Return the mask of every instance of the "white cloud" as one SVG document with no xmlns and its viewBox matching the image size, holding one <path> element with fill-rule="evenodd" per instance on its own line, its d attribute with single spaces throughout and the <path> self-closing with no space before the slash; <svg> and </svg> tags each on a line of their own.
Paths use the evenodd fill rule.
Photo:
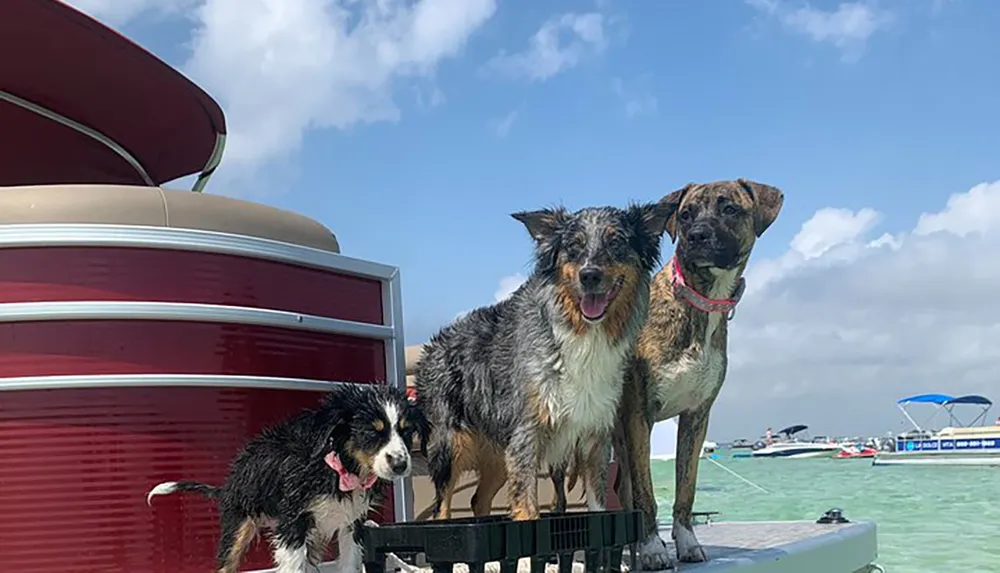
<svg viewBox="0 0 1000 573">
<path fill-rule="evenodd" d="M 998 223 L 997 213 L 1000 213 L 1000 193 L 997 189 L 997 184 L 982 183 L 970 189 L 967 193 L 955 194 L 949 197 L 945 208 L 941 213 L 922 214 L 913 233 L 920 235 L 927 235 L 937 232 L 948 232 L 964 237 L 971 234 L 984 235 L 996 231 Z"/>
<path fill-rule="evenodd" d="M 824 433 L 881 433 L 902 428 L 894 400 L 919 392 L 980 393 L 1000 400 L 1000 386 L 994 373 L 1000 369 L 1000 304 L 994 303 L 1000 282 L 1000 180 L 951 196 L 942 211 L 922 214 L 911 231 L 895 234 L 874 232 L 880 215 L 872 210 L 822 209 L 804 223 L 785 254 L 769 260 L 755 261 L 747 272 L 748 290 L 732 324 L 729 375 L 712 418 L 712 435 L 717 439 L 757 436 L 765 427 L 805 423 Z"/>
<path fill-rule="evenodd" d="M 634 87 L 626 88 L 623 81 L 619 78 L 612 79 L 612 89 L 624 105 L 625 116 L 630 119 L 644 115 L 656 115 L 658 112 L 658 100 L 642 87 Z"/>
<path fill-rule="evenodd" d="M 791 240 L 789 249 L 782 255 L 773 259 L 760 261 L 751 266 L 747 271 L 747 291 L 752 292 L 761 289 L 793 269 L 809 261 L 821 265 L 852 259 L 866 244 L 857 239 L 875 226 L 881 218 L 880 214 L 871 209 L 862 209 L 856 212 L 845 209 L 833 208 L 825 208 L 818 211 L 802 225 L 800 230 Z M 875 246 L 891 244 L 894 239 L 889 235 L 884 235 L 867 244 Z"/>
<path fill-rule="evenodd" d="M 844 62 L 853 62 L 860 58 L 870 37 L 880 30 L 891 24 L 893 18 L 890 12 L 880 9 L 873 4 L 864 1 L 840 3 L 835 10 L 828 11 L 812 7 L 809 3 L 793 8 L 778 0 L 745 0 L 748 4 L 764 14 L 776 18 L 782 26 L 792 31 L 809 37 L 816 42 L 832 44 L 840 50 Z"/>
<path fill-rule="evenodd" d="M 791 242 L 791 249 L 807 259 L 815 258 L 822 255 L 831 249 L 851 240 L 872 228 L 879 219 L 879 214 L 871 209 L 863 209 L 855 213 L 845 209 L 824 208 L 816 212 L 812 218 L 802 225 L 801 229 Z"/>
<path fill-rule="evenodd" d="M 494 303 L 500 302 L 508 298 L 522 285 L 526 282 L 527 278 L 523 273 L 516 273 L 515 274 L 503 277 L 499 282 L 498 286 L 494 294 Z M 454 318 L 456 320 L 468 314 L 472 309 L 460 311 Z"/>
<path fill-rule="evenodd" d="M 514 78 L 526 78 L 532 81 L 543 81 L 580 64 L 586 56 L 602 53 L 606 48 L 608 43 L 605 32 L 605 17 L 599 13 L 593 12 L 584 14 L 570 13 L 555 16 L 546 21 L 530 39 L 528 48 L 522 52 L 510 54 L 502 53 L 496 56 L 487 63 L 486 69 L 503 76 Z"/>
<path fill-rule="evenodd" d="M 948 6 L 957 2 L 957 0 L 932 0 L 931 5 L 931 12 L 933 15 L 937 15 L 944 11 Z"/>
<path fill-rule="evenodd" d="M 75 4 L 96 17 L 118 24 L 149 10 L 167 11 L 194 7 L 195 28 L 191 40 L 192 55 L 182 68 L 225 106 L 230 135 L 221 174 L 231 171 L 247 178 L 264 162 L 284 157 L 298 149 L 307 130 L 328 128 L 343 129 L 362 123 L 399 120 L 400 112 L 393 98 L 395 87 L 404 79 L 415 81 L 431 78 L 440 61 L 458 56 L 469 37 L 495 13 L 497 0 L 199 0 L 75 0 Z M 444 95 L 435 88 L 429 94 L 430 105 L 442 103 Z"/>
<path fill-rule="evenodd" d="M 420 107 L 427 108 L 431 108 L 439 106 L 446 102 L 446 97 L 443 91 L 439 88 L 435 86 L 428 90 L 418 88 L 414 88 L 414 92 L 417 103 Z"/>
<path fill-rule="evenodd" d="M 501 118 L 491 122 L 490 127 L 492 132 L 499 138 L 505 138 L 509 133 L 518 116 L 518 110 L 513 110 Z"/>
<path fill-rule="evenodd" d="M 117 26 L 126 23 L 141 14 L 147 12 L 169 15 L 177 14 L 198 4 L 200 0 L 66 0 L 67 3 L 88 14 L 101 20 L 108 25 Z"/>
<path fill-rule="evenodd" d="M 502 278 L 499 283 L 498 287 L 494 294 L 494 302 L 500 302 L 506 299 L 510 296 L 527 281 L 527 277 L 520 273 L 515 273 L 515 274 Z"/>
</svg>

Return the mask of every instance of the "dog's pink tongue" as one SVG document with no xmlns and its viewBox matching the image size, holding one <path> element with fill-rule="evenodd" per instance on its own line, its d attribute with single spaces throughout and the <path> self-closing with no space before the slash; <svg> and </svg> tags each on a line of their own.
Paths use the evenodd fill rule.
<svg viewBox="0 0 1000 573">
<path fill-rule="evenodd" d="M 600 317 L 605 311 L 608 304 L 608 299 L 607 294 L 585 294 L 581 301 L 581 311 L 586 317 L 592 319 Z"/>
</svg>

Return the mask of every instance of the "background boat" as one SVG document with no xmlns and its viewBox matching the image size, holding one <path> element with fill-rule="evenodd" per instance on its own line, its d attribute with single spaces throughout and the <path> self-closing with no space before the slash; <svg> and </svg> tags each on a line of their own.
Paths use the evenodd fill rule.
<svg viewBox="0 0 1000 573">
<path fill-rule="evenodd" d="M 834 458 L 839 459 L 863 459 L 874 458 L 877 454 L 878 450 L 872 447 L 861 444 L 853 444 L 840 444 L 841 451 L 836 453 Z"/>
<path fill-rule="evenodd" d="M 778 435 L 784 438 L 756 450 L 750 455 L 755 458 L 783 458 L 792 459 L 826 457 L 831 457 L 842 449 L 838 444 L 825 442 L 817 442 L 801 440 L 795 437 L 809 428 L 805 425 L 793 425 L 779 431 Z"/>
<path fill-rule="evenodd" d="M 996 466 L 1000 466 L 1000 425 L 984 425 L 993 402 L 981 395 L 968 395 L 957 397 L 941 394 L 923 394 L 898 400 L 897 405 L 906 419 L 910 421 L 915 429 L 898 435 L 889 452 L 881 451 L 873 458 L 873 465 L 879 466 L 900 465 Z M 932 410 L 929 421 L 946 414 L 950 425 L 939 430 L 934 430 L 916 422 L 908 409 L 916 405 L 930 406 Z M 957 406 L 979 409 L 970 423 L 963 425 L 955 410 Z"/>
</svg>

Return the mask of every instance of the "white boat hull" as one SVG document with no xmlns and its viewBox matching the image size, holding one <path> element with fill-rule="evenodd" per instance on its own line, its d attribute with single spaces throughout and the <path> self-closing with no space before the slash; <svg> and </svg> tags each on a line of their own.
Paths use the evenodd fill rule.
<svg viewBox="0 0 1000 573">
<path fill-rule="evenodd" d="M 939 465 L 962 466 L 1000 466 L 1000 431 L 996 431 L 995 427 L 951 429 L 947 434 L 943 432 L 932 437 L 918 438 L 897 437 L 896 451 L 877 454 L 872 465 Z"/>
<path fill-rule="evenodd" d="M 807 452 L 786 455 L 784 454 L 766 454 L 760 455 L 756 453 L 752 453 L 752 457 L 759 458 L 771 458 L 794 459 L 821 458 L 832 457 L 835 453 L 831 451 L 813 451 Z"/>
<path fill-rule="evenodd" d="M 935 466 L 991 466 L 1000 467 L 1000 455 L 970 456 L 947 454 L 930 454 L 926 455 L 903 453 L 878 454 L 873 460 L 873 465 L 880 466 L 916 465 Z"/>
<path fill-rule="evenodd" d="M 752 458 L 774 458 L 795 459 L 818 458 L 832 457 L 841 450 L 840 446 L 833 444 L 789 443 L 783 444 L 776 444 L 752 452 Z"/>
</svg>

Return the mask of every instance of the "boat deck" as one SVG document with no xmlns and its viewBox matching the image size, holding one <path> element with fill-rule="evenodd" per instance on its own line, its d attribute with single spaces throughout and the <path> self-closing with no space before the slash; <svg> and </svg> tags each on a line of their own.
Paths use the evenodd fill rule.
<svg viewBox="0 0 1000 573">
<path fill-rule="evenodd" d="M 715 522 L 709 525 L 696 525 L 696 533 L 711 559 L 706 563 L 680 564 L 674 571 L 682 573 L 718 573 L 738 570 L 742 573 L 867 573 L 877 557 L 876 527 L 874 523 L 862 522 L 843 524 L 819 524 L 809 521 L 787 522 Z M 390 559 L 388 571 L 394 566 L 408 573 L 431 572 L 430 568 L 412 567 Z M 519 573 L 530 572 L 529 561 L 523 558 L 519 564 Z M 498 573 L 500 564 L 490 562 L 485 569 L 490 573 Z M 468 568 L 463 565 L 455 565 L 454 573 L 468 573 Z M 584 573 L 583 563 L 576 562 L 573 573 Z M 670 541 L 670 529 L 661 530 L 661 537 Z M 546 573 L 558 573 L 558 567 L 550 564 Z M 333 567 L 327 566 L 322 572 L 334 571 Z"/>
<path fill-rule="evenodd" d="M 705 563 L 681 564 L 677 570 L 687 573 L 701 573 L 730 571 L 739 568 L 740 572 L 779 573 L 803 572 L 816 573 L 852 573 L 866 571 L 877 557 L 876 524 L 864 522 L 844 524 L 819 524 L 809 521 L 789 522 L 720 522 L 696 527 L 696 534 L 711 559 Z M 670 540 L 670 529 L 664 529 L 660 534 L 665 539 Z"/>
</svg>

